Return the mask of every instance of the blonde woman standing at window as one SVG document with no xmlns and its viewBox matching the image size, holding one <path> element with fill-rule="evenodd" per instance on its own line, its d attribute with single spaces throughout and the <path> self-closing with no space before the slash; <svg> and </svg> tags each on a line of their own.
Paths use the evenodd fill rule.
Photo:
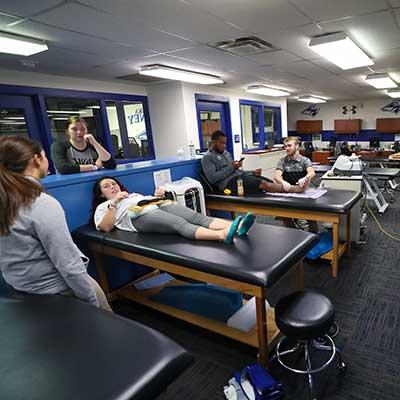
<svg viewBox="0 0 400 400">
<path fill-rule="evenodd" d="M 110 153 L 100 144 L 92 134 L 88 133 L 87 125 L 84 119 L 76 116 L 73 116 L 68 119 L 66 132 L 69 140 L 64 141 L 56 140 L 51 147 L 51 156 L 58 173 L 63 174 L 70 174 L 74 173 L 96 171 L 101 168 L 114 169 L 116 164 Z"/>
</svg>

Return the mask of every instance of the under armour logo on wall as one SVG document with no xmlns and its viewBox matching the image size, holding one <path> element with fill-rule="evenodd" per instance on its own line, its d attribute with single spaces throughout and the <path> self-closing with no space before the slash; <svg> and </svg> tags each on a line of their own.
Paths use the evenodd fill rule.
<svg viewBox="0 0 400 400">
<path fill-rule="evenodd" d="M 354 114 L 353 115 L 357 113 L 357 106 L 355 105 L 350 106 L 352 107 L 344 106 L 342 108 L 342 112 L 345 116 L 348 112 L 352 114 Z"/>
</svg>

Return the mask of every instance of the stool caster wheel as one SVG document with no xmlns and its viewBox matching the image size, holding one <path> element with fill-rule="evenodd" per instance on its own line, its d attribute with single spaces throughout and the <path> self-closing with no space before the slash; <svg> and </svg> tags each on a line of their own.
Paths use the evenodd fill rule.
<svg viewBox="0 0 400 400">
<path fill-rule="evenodd" d="M 341 373 L 345 373 L 347 369 L 347 364 L 345 362 L 341 361 L 337 363 L 337 367 Z"/>
</svg>

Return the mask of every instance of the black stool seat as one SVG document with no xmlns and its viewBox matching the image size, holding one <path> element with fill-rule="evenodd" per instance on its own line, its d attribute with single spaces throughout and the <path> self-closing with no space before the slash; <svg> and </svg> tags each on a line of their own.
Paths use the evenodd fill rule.
<svg viewBox="0 0 400 400">
<path fill-rule="evenodd" d="M 327 297 L 314 291 L 297 291 L 279 300 L 275 307 L 275 321 L 280 331 L 286 336 L 294 339 L 309 340 L 317 338 L 323 335 L 327 332 L 334 322 L 334 307 Z"/>
</svg>

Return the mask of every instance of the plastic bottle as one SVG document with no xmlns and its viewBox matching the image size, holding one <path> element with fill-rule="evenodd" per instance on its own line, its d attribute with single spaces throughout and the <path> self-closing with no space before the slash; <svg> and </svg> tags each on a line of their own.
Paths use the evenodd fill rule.
<svg viewBox="0 0 400 400">
<path fill-rule="evenodd" d="M 195 150 L 194 145 L 192 141 L 190 141 L 189 148 L 189 157 L 192 159 L 196 158 L 195 157 Z"/>
<path fill-rule="evenodd" d="M 237 181 L 237 192 L 238 196 L 244 196 L 244 191 L 243 180 L 240 176 Z"/>
<path fill-rule="evenodd" d="M 181 147 L 177 149 L 177 155 L 179 159 L 183 159 L 185 154 L 184 148 L 182 147 Z"/>
</svg>

